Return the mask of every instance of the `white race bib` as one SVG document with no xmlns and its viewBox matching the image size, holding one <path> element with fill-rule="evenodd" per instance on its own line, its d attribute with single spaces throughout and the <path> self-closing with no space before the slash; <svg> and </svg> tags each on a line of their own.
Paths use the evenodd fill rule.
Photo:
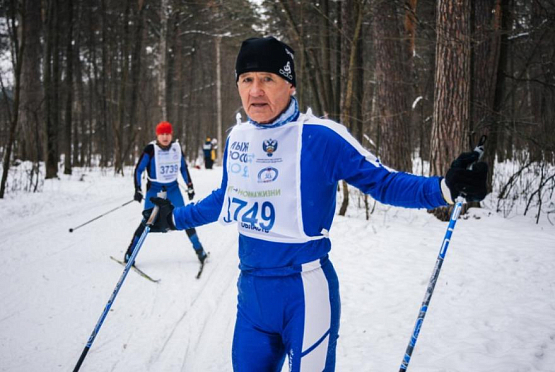
<svg viewBox="0 0 555 372">
<path fill-rule="evenodd" d="M 148 178 L 152 181 L 160 183 L 171 183 L 177 180 L 180 169 L 182 154 L 180 146 L 176 141 L 171 146 L 169 150 L 163 150 L 155 143 L 153 143 L 155 151 L 156 179 Z"/>
<path fill-rule="evenodd" d="M 276 128 L 259 128 L 249 123 L 245 123 L 235 126 L 229 136 L 227 154 L 227 174 L 228 178 L 223 207 L 219 217 L 220 222 L 227 224 L 237 222 L 239 232 L 244 235 L 256 238 L 279 242 L 300 243 L 324 237 L 310 237 L 305 234 L 303 226 L 300 185 L 300 157 L 302 138 L 303 120 L 295 121 Z"/>
</svg>

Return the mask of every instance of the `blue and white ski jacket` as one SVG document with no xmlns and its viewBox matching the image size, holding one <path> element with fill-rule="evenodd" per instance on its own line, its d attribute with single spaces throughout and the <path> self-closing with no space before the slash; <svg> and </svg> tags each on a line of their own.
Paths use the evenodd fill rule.
<svg viewBox="0 0 555 372">
<path fill-rule="evenodd" d="M 300 115 L 296 101 L 293 97 L 288 108 L 274 123 L 261 125 L 250 120 L 233 127 L 226 142 L 223 160 L 224 171 L 220 187 L 200 202 L 174 209 L 173 216 L 177 228 L 181 230 L 217 221 L 224 223 L 237 223 L 239 231 L 239 247 L 240 269 L 256 275 L 272 276 L 288 275 L 316 267 L 326 260 L 332 245 L 327 234 L 331 227 L 336 208 L 336 197 L 338 182 L 344 180 L 383 203 L 402 207 L 431 209 L 447 204 L 442 194 L 439 177 L 425 177 L 391 170 L 382 165 L 377 158 L 362 147 L 348 132 L 344 126 L 330 120 L 319 119 L 309 113 Z"/>
<path fill-rule="evenodd" d="M 145 202 L 144 209 L 149 209 L 154 207 L 150 199 L 165 187 L 167 192 L 167 197 L 175 207 L 180 207 L 184 205 L 184 201 L 180 191 L 177 178 L 180 173 L 184 181 L 189 187 L 192 187 L 192 181 L 180 146 L 177 141 L 173 142 L 165 149 L 159 147 L 154 140 L 145 147 L 136 165 L 134 173 L 134 184 L 136 190 L 141 190 L 141 181 L 144 170 L 147 170 L 147 193 L 145 197 Z M 166 159 L 156 159 L 156 153 L 165 155 L 164 158 L 171 158 L 163 162 Z M 163 179 L 164 176 L 169 178 Z"/>
</svg>

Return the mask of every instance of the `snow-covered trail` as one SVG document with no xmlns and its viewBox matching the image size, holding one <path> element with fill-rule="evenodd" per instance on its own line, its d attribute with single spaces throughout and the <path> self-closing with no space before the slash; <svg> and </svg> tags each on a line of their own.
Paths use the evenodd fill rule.
<svg viewBox="0 0 555 372">
<path fill-rule="evenodd" d="M 2 220 L 2 243 L 0 263 L 3 275 L 2 308 L 0 320 L 2 355 L 0 369 L 4 371 L 67 370 L 72 369 L 124 269 L 108 257 L 121 258 L 140 219 L 141 206 L 137 203 L 130 204 L 70 233 L 68 228 L 77 226 L 130 200 L 129 176 L 115 181 L 109 174 L 106 182 L 95 178 L 89 182 L 86 175 L 80 189 L 74 193 L 66 189 L 63 182 L 53 182 L 53 187 L 60 187 L 49 194 L 50 199 L 35 203 L 9 204 L 8 211 L 18 217 L 12 219 L 6 214 Z M 149 234 L 138 257 L 138 265 L 152 276 L 162 279 L 160 283 L 151 283 L 130 271 L 82 367 L 82 371 L 157 371 L 192 370 L 221 371 L 228 368 L 231 348 L 229 337 L 233 330 L 233 312 L 236 300 L 237 254 L 237 235 L 234 228 L 214 225 L 198 228 L 199 237 L 211 255 L 201 279 L 197 280 L 198 261 L 184 232 L 165 234 Z M 219 183 L 221 172 L 217 170 L 194 180 L 199 197 L 203 197 Z M 45 195 L 30 195 L 34 198 Z"/>
<path fill-rule="evenodd" d="M 67 231 L 132 199 L 131 173 L 129 169 L 125 178 L 95 171 L 82 177 L 78 173 L 59 181 L 48 181 L 42 194 L 25 194 L 0 201 L 0 372 L 71 371 L 124 269 L 108 256 L 121 258 L 140 219 L 141 205 L 134 202 L 71 233 Z M 555 363 L 555 228 L 548 223 L 537 226 L 525 218 L 504 219 L 485 210 L 473 210 L 470 218 L 459 220 L 410 366 L 410 372 L 467 372 L 472 371 L 553 372 Z M 200 280 L 194 279 L 199 265 L 185 233 L 149 234 L 138 256 L 138 265 L 161 283 L 151 283 L 131 270 L 80 371 L 168 371 L 231 371 L 231 345 L 236 308 L 237 236 L 235 228 L 215 224 L 197 228 L 200 239 L 212 256 Z M 398 370 L 447 226 L 425 212 L 380 206 L 367 222 L 352 208 L 348 217 L 336 217 L 331 233 L 334 248 L 330 254 L 341 281 L 342 317 L 337 357 L 337 372 L 377 372 Z M 220 182 L 221 168 L 212 171 L 191 169 L 198 200 L 209 193 Z"/>
<path fill-rule="evenodd" d="M 490 214 L 485 210 L 473 210 L 470 218 L 459 220 L 410 364 L 410 371 L 443 371 L 555 371 L 555 232 L 552 226 L 545 230 L 523 224 L 523 220 L 507 220 Z M 338 352 L 340 371 L 397 371 L 406 348 L 436 260 L 447 224 L 437 223 L 434 217 L 415 211 L 393 209 L 370 225 L 359 219 L 336 218 L 334 227 L 342 236 L 332 235 L 335 247 L 331 254 L 342 283 L 342 319 Z"/>
</svg>

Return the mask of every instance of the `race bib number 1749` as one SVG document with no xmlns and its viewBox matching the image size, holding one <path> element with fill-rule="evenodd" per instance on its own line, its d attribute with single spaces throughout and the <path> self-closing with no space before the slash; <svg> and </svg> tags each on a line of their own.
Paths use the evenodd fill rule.
<svg viewBox="0 0 555 372">
<path fill-rule="evenodd" d="M 248 202 L 238 198 L 234 197 L 231 200 L 228 196 L 228 203 L 227 215 L 223 220 L 228 223 L 234 221 L 236 221 L 241 224 L 241 227 L 254 230 L 269 232 L 274 225 L 276 218 L 275 208 L 272 203 L 268 201 L 260 202 Z"/>
</svg>

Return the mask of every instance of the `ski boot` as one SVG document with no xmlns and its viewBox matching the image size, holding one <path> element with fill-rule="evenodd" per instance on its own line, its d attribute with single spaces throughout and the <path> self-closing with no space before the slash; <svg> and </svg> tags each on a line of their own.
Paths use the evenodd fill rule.
<svg viewBox="0 0 555 372">
<path fill-rule="evenodd" d="M 134 237 L 126 252 L 124 256 L 123 262 L 126 263 L 128 262 L 132 255 L 135 244 L 138 239 Z"/>
<path fill-rule="evenodd" d="M 203 264 L 206 259 L 208 256 L 208 255 L 204 250 L 202 247 L 196 250 L 195 251 L 195 252 L 201 264 Z"/>
<path fill-rule="evenodd" d="M 126 263 L 128 262 L 131 257 L 132 254 L 133 253 L 128 250 L 125 254 L 124 257 L 123 262 Z"/>
</svg>

